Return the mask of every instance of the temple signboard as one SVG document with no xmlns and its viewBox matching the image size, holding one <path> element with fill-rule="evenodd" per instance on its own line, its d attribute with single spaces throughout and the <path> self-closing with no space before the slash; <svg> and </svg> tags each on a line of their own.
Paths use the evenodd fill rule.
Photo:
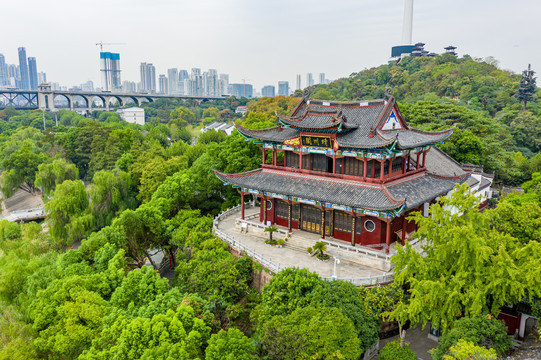
<svg viewBox="0 0 541 360">
<path fill-rule="evenodd" d="M 301 137 L 302 145 L 306 147 L 316 147 L 323 148 L 332 149 L 332 143 L 331 139 L 327 137 L 313 136 L 305 135 L 301 135 Z"/>
</svg>

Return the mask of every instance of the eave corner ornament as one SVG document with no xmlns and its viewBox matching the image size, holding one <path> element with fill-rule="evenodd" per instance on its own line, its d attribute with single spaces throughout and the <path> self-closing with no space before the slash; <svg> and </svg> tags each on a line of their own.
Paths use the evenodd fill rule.
<svg viewBox="0 0 541 360">
<path fill-rule="evenodd" d="M 298 147 L 300 147 L 301 143 L 301 141 L 300 137 L 294 137 L 296 138 L 292 138 L 284 140 L 284 145 Z"/>
</svg>

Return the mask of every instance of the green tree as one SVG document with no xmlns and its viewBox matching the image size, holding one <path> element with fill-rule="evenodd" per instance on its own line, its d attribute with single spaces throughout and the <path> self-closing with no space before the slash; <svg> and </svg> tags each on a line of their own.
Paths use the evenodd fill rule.
<svg viewBox="0 0 541 360">
<path fill-rule="evenodd" d="M 262 352 L 272 358 L 291 359 L 329 359 L 333 358 L 358 359 L 361 353 L 360 342 L 356 335 L 355 329 L 352 323 L 338 308 L 320 308 L 308 307 L 297 309 L 289 315 L 278 315 L 263 324 L 261 332 L 261 338 Z"/>
<path fill-rule="evenodd" d="M 184 127 L 188 125 L 188 123 L 192 124 L 195 122 L 196 118 L 194 113 L 187 108 L 182 106 L 172 111 L 171 111 L 169 124 L 175 124 L 179 127 Z"/>
<path fill-rule="evenodd" d="M 66 180 L 74 180 L 78 179 L 78 171 L 75 165 L 62 158 L 56 158 L 50 163 L 44 163 L 39 165 L 35 180 L 35 186 L 42 189 L 43 195 L 47 196 L 52 194 L 57 186 Z"/>
<path fill-rule="evenodd" d="M 217 334 L 213 334 L 210 338 L 205 353 L 205 360 L 252 360 L 256 358 L 253 355 L 255 347 L 251 339 L 247 337 L 239 330 L 235 328 L 231 328 L 227 330 L 220 330 Z"/>
<path fill-rule="evenodd" d="M 477 211 L 478 199 L 468 193 L 468 187 L 464 184 L 456 187 L 454 192 L 430 207 L 427 219 L 420 212 L 413 216 L 419 227 L 415 237 L 423 240 L 423 256 L 408 243 L 405 247 L 398 247 L 397 253 L 393 258 L 395 281 L 399 284 L 408 286 L 410 295 L 409 304 L 400 303 L 390 315 L 403 323 L 408 319 L 414 325 L 420 322 L 424 324 L 429 320 L 443 330 L 452 327 L 458 315 L 474 316 L 486 313 L 497 315 L 501 306 L 518 302 L 526 295 L 526 289 L 531 297 L 540 290 L 539 282 L 533 278 L 538 272 L 533 273 L 531 255 L 541 253 L 540 244 L 532 240 L 526 250 L 517 239 L 499 232 L 491 227 L 489 217 Z M 527 258 L 524 251 L 531 252 Z"/>
<path fill-rule="evenodd" d="M 400 341 L 392 341 L 387 343 L 379 353 L 378 360 L 415 360 L 418 358 L 413 351 L 409 347 L 407 344 L 400 344 Z"/>
<path fill-rule="evenodd" d="M 527 102 L 536 100 L 537 87 L 536 86 L 536 78 L 534 77 L 535 71 L 531 70 L 531 66 L 529 65 L 527 70 L 523 70 L 522 76 L 520 80 L 520 84 L 516 96 L 519 101 L 523 102 L 524 106 L 523 107 L 523 111 L 526 111 Z"/>
<path fill-rule="evenodd" d="M 453 328 L 440 338 L 438 347 L 433 351 L 432 355 L 435 360 L 441 360 L 445 358 L 444 356 L 450 353 L 450 348 L 458 344 L 460 340 L 473 343 L 473 345 L 483 347 L 487 349 L 494 349 L 498 355 L 502 355 L 511 347 L 511 338 L 507 334 L 507 328 L 503 322 L 489 315 L 480 315 L 473 317 L 465 317 L 458 320 Z"/>
<path fill-rule="evenodd" d="M 156 315 L 151 318 L 139 318 L 129 319 L 122 316 L 118 317 L 110 327 L 105 328 L 89 349 L 79 357 L 83 360 L 108 359 L 165 359 L 177 359 L 181 360 L 202 359 L 204 353 L 203 349 L 210 336 L 210 327 L 197 317 L 193 308 L 185 305 L 179 305 L 174 311 L 170 310 L 163 314 Z"/>
<path fill-rule="evenodd" d="M 44 207 L 47 214 L 47 222 L 49 226 L 49 232 L 53 238 L 62 243 L 67 245 L 82 238 L 86 232 L 92 225 L 92 215 L 87 213 L 87 209 L 89 204 L 85 187 L 82 181 L 78 180 L 67 180 L 58 186 L 51 200 Z"/>
<path fill-rule="evenodd" d="M 38 166 L 43 163 L 48 159 L 47 155 L 43 153 L 36 153 L 35 148 L 30 139 L 23 142 L 21 147 L 4 158 L 1 163 L 3 173 L 0 184 L 0 188 L 5 198 L 10 198 L 19 188 L 32 193 L 36 190 L 34 186 L 35 180 L 35 176 L 38 171 Z"/>
<path fill-rule="evenodd" d="M 477 346 L 472 342 L 461 339 L 454 346 L 449 347 L 449 354 L 442 356 L 444 360 L 497 360 L 497 352 L 493 349 L 487 349 L 481 346 Z"/>
<path fill-rule="evenodd" d="M 151 258 L 148 251 L 152 248 L 159 248 L 165 246 L 168 238 L 167 231 L 161 212 L 155 207 L 149 204 L 145 204 L 134 210 L 126 210 L 114 219 L 112 226 L 122 228 L 125 238 L 126 255 L 134 261 L 130 264 L 139 267 L 144 265 L 147 258 Z"/>
</svg>

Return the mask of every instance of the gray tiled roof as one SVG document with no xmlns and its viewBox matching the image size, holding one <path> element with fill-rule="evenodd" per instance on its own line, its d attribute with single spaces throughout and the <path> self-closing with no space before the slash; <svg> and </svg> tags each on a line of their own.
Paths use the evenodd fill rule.
<svg viewBox="0 0 541 360">
<path fill-rule="evenodd" d="M 239 131 L 245 134 L 251 133 L 250 137 L 270 141 L 281 141 L 298 135 L 301 130 L 320 129 L 335 127 L 341 122 L 343 131 L 337 135 L 337 142 L 341 147 L 359 149 L 383 148 L 396 142 L 396 148 L 407 149 L 437 143 L 442 141 L 452 134 L 453 129 L 439 132 L 427 132 L 411 128 L 396 130 L 378 130 L 382 122 L 390 112 L 395 103 L 393 99 L 387 103 L 382 100 L 378 100 L 362 102 L 331 102 L 316 100 L 302 100 L 291 117 L 279 116 L 281 123 L 287 126 L 290 131 L 287 135 L 277 133 L 277 127 L 261 132 L 240 128 Z M 292 132 L 296 129 L 297 133 Z"/>
<path fill-rule="evenodd" d="M 438 197 L 446 194 L 458 183 L 463 183 L 467 177 L 465 174 L 463 178 L 454 180 L 435 177 L 428 175 L 417 177 L 407 181 L 398 181 L 387 186 L 388 190 L 394 198 L 406 200 L 406 210 L 412 209 L 416 208 L 422 204 Z"/>
<path fill-rule="evenodd" d="M 364 185 L 354 181 L 349 181 L 331 178 L 265 169 L 258 169 L 242 174 L 225 174 L 216 172 L 217 176 L 225 182 L 242 187 L 291 196 L 372 210 L 389 210 L 398 208 L 403 204 L 387 196 L 382 186 L 374 185 Z"/>
<path fill-rule="evenodd" d="M 287 139 L 299 136 L 300 132 L 298 129 L 290 128 L 283 128 L 276 126 L 271 128 L 263 129 L 248 129 L 237 125 L 237 130 L 242 134 L 248 137 L 252 138 L 266 141 L 270 141 L 281 142 Z"/>
<path fill-rule="evenodd" d="M 467 173 L 462 169 L 461 165 L 440 149 L 436 147 L 431 147 L 430 151 L 427 152 L 425 164 L 426 168 L 429 173 L 441 176 L 450 177 L 458 176 L 462 176 Z"/>
<path fill-rule="evenodd" d="M 416 208 L 421 204 L 431 200 L 450 191 L 457 182 L 461 182 L 466 179 L 454 180 L 449 180 L 433 177 L 426 174 L 422 174 L 386 185 L 378 184 L 363 184 L 356 181 L 346 180 L 267 169 L 258 169 L 240 174 L 226 174 L 215 172 L 222 181 L 241 187 L 308 199 L 377 211 L 397 209 L 403 205 L 405 199 L 406 209 Z"/>
<path fill-rule="evenodd" d="M 479 187 L 479 190 L 481 190 L 491 185 L 491 181 L 484 177 L 481 178 L 481 183 Z"/>
</svg>

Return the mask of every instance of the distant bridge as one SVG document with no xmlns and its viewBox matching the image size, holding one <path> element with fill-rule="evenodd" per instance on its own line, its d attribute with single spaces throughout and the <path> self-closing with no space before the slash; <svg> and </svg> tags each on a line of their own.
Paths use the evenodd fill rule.
<svg viewBox="0 0 541 360">
<path fill-rule="evenodd" d="M 177 99 L 207 101 L 212 100 L 224 100 L 225 96 L 206 96 L 172 95 L 131 93 L 94 92 L 74 91 L 62 91 L 52 90 L 50 85 L 45 82 L 38 86 L 38 91 L 8 89 L 0 90 L 0 110 L 8 107 L 12 107 L 19 110 L 32 110 L 37 109 L 54 112 L 64 109 L 76 111 L 110 110 L 114 102 L 121 106 L 132 104 L 139 106 L 145 102 L 152 102 L 159 99 Z M 55 99 L 62 98 L 69 104 L 65 107 L 55 106 Z"/>
</svg>

